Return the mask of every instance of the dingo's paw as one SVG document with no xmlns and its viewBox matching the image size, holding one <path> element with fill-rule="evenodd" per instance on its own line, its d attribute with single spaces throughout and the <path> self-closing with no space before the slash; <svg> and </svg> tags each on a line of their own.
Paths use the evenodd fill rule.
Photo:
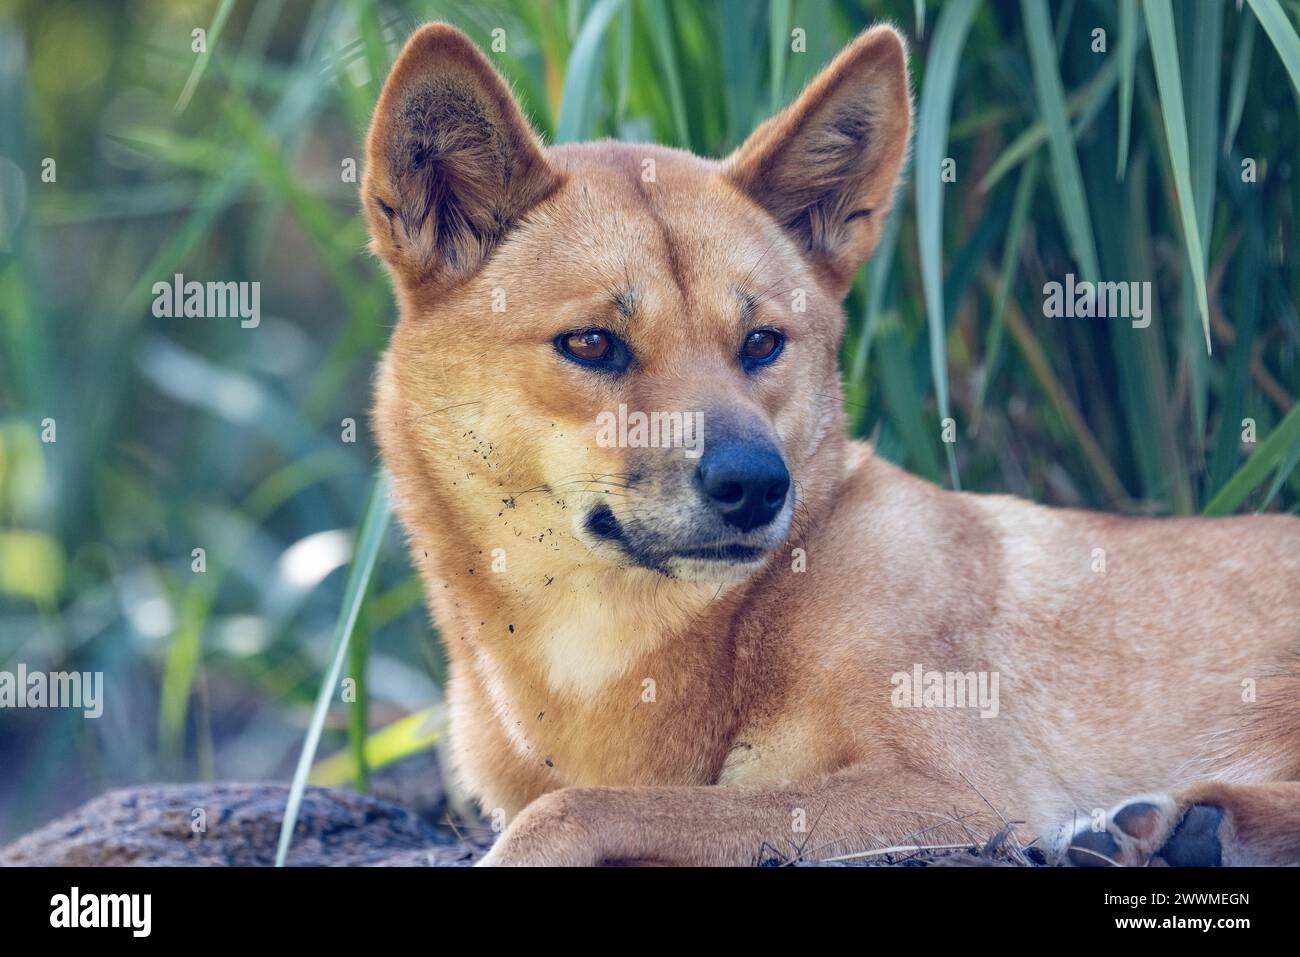
<svg viewBox="0 0 1300 957">
<path fill-rule="evenodd" d="M 595 837 L 587 825 L 590 814 L 586 807 L 585 794 L 581 789 L 568 788 L 544 794 L 526 807 L 499 838 L 491 849 L 475 866 L 591 866 L 602 862 L 596 850 Z"/>
<path fill-rule="evenodd" d="M 1099 820 L 1090 818 L 1061 825 L 1045 839 L 1049 862 L 1064 866 L 1218 866 L 1222 863 L 1223 847 L 1219 831 L 1224 815 L 1223 809 L 1211 804 L 1180 801 L 1166 793 L 1130 798 L 1116 805 Z"/>
</svg>

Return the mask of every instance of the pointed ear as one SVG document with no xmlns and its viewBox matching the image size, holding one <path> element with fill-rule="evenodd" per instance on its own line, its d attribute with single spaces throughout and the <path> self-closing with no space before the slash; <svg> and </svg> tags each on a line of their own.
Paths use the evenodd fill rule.
<svg viewBox="0 0 1300 957">
<path fill-rule="evenodd" d="M 726 163 L 732 182 L 767 211 L 787 230 L 837 288 L 846 290 L 856 270 L 873 252 L 892 204 L 896 183 L 907 152 L 911 112 L 905 42 L 890 26 L 876 26 L 863 33 L 814 79 L 790 107 L 761 125 Z"/>
<path fill-rule="evenodd" d="M 468 37 L 449 25 L 436 23 L 424 26 L 409 39 L 386 80 L 368 133 L 363 202 L 375 250 L 407 284 L 450 284 L 475 272 L 518 219 L 559 184 L 559 176 L 547 166 L 539 143 L 503 79 Z"/>
</svg>

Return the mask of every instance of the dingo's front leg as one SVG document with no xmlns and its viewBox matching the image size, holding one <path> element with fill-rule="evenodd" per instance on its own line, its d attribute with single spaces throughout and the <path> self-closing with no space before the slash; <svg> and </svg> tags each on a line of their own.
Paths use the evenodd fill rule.
<svg viewBox="0 0 1300 957">
<path fill-rule="evenodd" d="M 770 788 L 746 785 L 694 787 L 612 787 L 568 788 L 546 794 L 525 808 L 483 860 L 482 865 L 587 866 L 626 863 L 681 865 L 747 865 L 802 857 L 820 859 L 901 845 L 967 845 L 994 835 L 1004 822 L 971 786 L 954 786 L 906 772 L 887 775 L 849 768 L 806 784 L 796 783 Z"/>
</svg>

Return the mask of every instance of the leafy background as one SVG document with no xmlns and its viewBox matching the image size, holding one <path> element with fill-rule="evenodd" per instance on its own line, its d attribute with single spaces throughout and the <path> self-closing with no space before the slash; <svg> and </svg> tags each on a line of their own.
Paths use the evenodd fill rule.
<svg viewBox="0 0 1300 957">
<path fill-rule="evenodd" d="M 507 50 L 490 53 L 548 142 L 612 135 L 725 155 L 867 23 L 889 18 L 909 35 L 918 110 L 913 166 L 882 248 L 849 295 L 844 360 L 852 425 L 884 455 L 941 484 L 1129 513 L 1176 514 L 1300 508 L 1299 257 L 1291 254 L 1300 210 L 1296 113 L 1300 66 L 1296 0 L 1024 0 L 984 4 L 973 0 L 479 0 L 459 2 L 260 0 L 91 2 L 4 0 L 0 23 L 0 668 L 104 671 L 107 710 L 96 722 L 74 711 L 0 711 L 0 839 L 14 836 L 111 785 L 160 780 L 298 777 L 366 787 L 369 770 L 438 745 L 443 662 L 397 534 L 390 533 L 366 418 L 370 372 L 395 315 L 386 277 L 370 257 L 346 160 L 359 161 L 368 114 L 400 42 L 423 20 L 448 19 L 489 50 L 496 29 Z M 1042 287 L 1069 274 L 1154 284 L 1154 320 L 1146 330 L 1116 320 L 1044 319 Z M 260 281 L 263 317 L 257 330 L 230 320 L 153 318 L 151 285 L 178 272 L 195 279 Z M 955 419 L 958 442 L 940 441 L 940 420 Z M 358 442 L 341 442 L 342 419 L 357 420 Z M 207 54 L 191 52 L 193 29 L 207 30 Z M 192 548 L 206 549 L 207 572 L 191 572 Z M 1255 420 L 1259 442 L 1242 442 L 1242 419 Z M 56 420 L 57 442 L 40 441 L 43 419 Z M 56 181 L 41 181 L 43 159 L 56 160 Z M 341 701 L 343 678 L 355 684 L 357 701 Z M 1255 163 L 1256 182 L 1242 182 L 1242 161 Z M 939 176 L 951 157 L 956 181 Z"/>
</svg>

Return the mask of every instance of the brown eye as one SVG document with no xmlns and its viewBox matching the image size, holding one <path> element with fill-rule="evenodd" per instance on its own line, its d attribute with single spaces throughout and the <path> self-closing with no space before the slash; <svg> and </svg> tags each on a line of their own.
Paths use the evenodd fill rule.
<svg viewBox="0 0 1300 957">
<path fill-rule="evenodd" d="M 783 337 L 778 331 L 766 329 L 752 331 L 745 339 L 741 352 L 742 363 L 748 366 L 753 366 L 765 364 L 775 359 L 782 349 Z"/>
<path fill-rule="evenodd" d="M 568 335 L 564 341 L 564 349 L 575 357 L 588 361 L 599 361 L 607 356 L 611 348 L 611 338 L 606 334 L 599 331 L 588 331 Z"/>
<path fill-rule="evenodd" d="M 605 371 L 621 372 L 628 367 L 631 358 L 628 349 L 613 333 L 602 329 L 590 329 L 560 334 L 554 344 L 563 356 L 579 364 Z"/>
</svg>

